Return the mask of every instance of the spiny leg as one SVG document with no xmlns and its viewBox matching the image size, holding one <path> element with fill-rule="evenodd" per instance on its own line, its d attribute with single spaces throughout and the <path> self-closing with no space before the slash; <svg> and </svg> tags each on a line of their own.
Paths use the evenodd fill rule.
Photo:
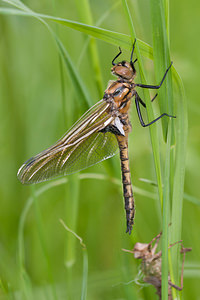
<svg viewBox="0 0 200 300">
<path fill-rule="evenodd" d="M 135 86 L 144 88 L 153 89 L 159 89 L 161 86 L 167 74 L 173 63 L 172 61 L 170 65 L 171 66 L 169 66 L 165 72 L 165 73 L 159 85 L 151 85 L 139 84 L 135 84 Z"/>
<path fill-rule="evenodd" d="M 144 102 L 139 96 L 137 93 L 138 97 L 138 101 L 142 104 L 142 106 L 146 108 L 146 104 Z M 155 95 L 151 100 L 152 103 L 158 95 L 158 93 L 155 94 Z"/>
<path fill-rule="evenodd" d="M 136 108 L 138 115 L 139 119 L 142 126 L 145 127 L 149 126 L 157 121 L 164 116 L 167 116 L 172 118 L 176 118 L 176 116 L 173 116 L 166 113 L 164 113 L 157 118 L 150 122 L 151 123 L 146 124 L 144 123 L 141 112 L 139 104 L 142 101 L 137 93 L 136 92 L 135 99 Z"/>
</svg>

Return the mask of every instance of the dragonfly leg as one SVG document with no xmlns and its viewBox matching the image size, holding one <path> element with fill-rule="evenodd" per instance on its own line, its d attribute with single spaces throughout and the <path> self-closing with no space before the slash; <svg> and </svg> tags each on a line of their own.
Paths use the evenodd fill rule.
<svg viewBox="0 0 200 300">
<path fill-rule="evenodd" d="M 121 55 L 122 51 L 120 47 L 119 48 L 119 52 L 114 58 L 112 61 L 112 65 L 115 66 L 116 64 L 114 61 Z"/>
<path fill-rule="evenodd" d="M 143 101 L 139 96 L 137 93 L 136 96 L 138 100 L 141 104 L 142 106 L 146 108 L 146 105 Z"/>
<path fill-rule="evenodd" d="M 132 68 L 135 73 L 135 69 L 134 64 L 137 60 L 137 58 L 133 61 L 135 62 L 132 61 L 133 57 L 134 50 L 135 48 L 136 38 L 135 38 L 132 49 L 131 53 L 130 62 Z"/>
<path fill-rule="evenodd" d="M 165 72 L 165 73 L 159 85 L 151 85 L 139 84 L 135 84 L 135 86 L 143 88 L 154 89 L 159 89 L 161 86 L 165 78 L 173 63 L 172 61 L 170 65 L 171 66 L 169 66 Z"/>
<path fill-rule="evenodd" d="M 152 103 L 158 95 L 158 93 L 155 94 L 155 95 L 151 100 Z"/>
<path fill-rule="evenodd" d="M 164 113 L 149 123 L 147 124 L 144 123 L 141 112 L 140 108 L 139 103 L 141 103 L 139 95 L 136 92 L 135 98 L 135 102 L 138 115 L 140 122 L 143 127 L 145 127 L 149 126 L 154 123 L 160 119 L 164 116 L 175 118 L 177 117 L 175 116 L 173 116 L 166 113 Z"/>
<path fill-rule="evenodd" d="M 142 106 L 146 108 L 146 105 L 140 97 L 138 95 L 138 100 L 142 105 Z M 152 103 L 158 95 L 158 93 L 156 93 L 156 94 L 151 100 Z"/>
<path fill-rule="evenodd" d="M 136 39 L 137 38 L 135 38 L 132 49 L 131 53 L 130 62 L 131 63 L 133 63 L 132 60 L 135 47 Z M 135 59 L 134 63 L 136 61 Z"/>
</svg>

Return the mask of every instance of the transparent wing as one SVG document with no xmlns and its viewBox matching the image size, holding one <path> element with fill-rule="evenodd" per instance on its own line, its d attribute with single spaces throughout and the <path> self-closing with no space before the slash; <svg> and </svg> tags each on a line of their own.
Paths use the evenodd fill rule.
<svg viewBox="0 0 200 300">
<path fill-rule="evenodd" d="M 118 144 L 115 135 L 109 132 L 99 132 L 113 121 L 113 117 L 109 113 L 110 106 L 105 101 L 101 100 L 82 116 L 66 134 L 63 138 L 59 140 L 56 144 L 27 161 L 18 171 L 18 178 L 23 183 L 28 184 L 40 182 L 51 179 L 58 176 L 70 174 L 88 167 L 108 158 L 114 155 L 118 148 Z"/>
</svg>

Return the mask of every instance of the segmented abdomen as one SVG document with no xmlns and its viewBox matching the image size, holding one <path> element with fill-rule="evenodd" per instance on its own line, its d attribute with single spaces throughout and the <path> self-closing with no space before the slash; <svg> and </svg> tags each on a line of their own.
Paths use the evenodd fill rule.
<svg viewBox="0 0 200 300">
<path fill-rule="evenodd" d="M 125 203 L 126 216 L 127 224 L 127 228 L 126 232 L 130 232 L 128 233 L 131 234 L 132 227 L 134 223 L 134 216 L 135 212 L 134 203 L 133 191 L 132 190 L 131 177 L 129 164 L 128 149 L 128 134 L 125 135 L 127 136 L 117 136 L 120 151 L 121 169 L 122 173 L 123 191 Z"/>
</svg>

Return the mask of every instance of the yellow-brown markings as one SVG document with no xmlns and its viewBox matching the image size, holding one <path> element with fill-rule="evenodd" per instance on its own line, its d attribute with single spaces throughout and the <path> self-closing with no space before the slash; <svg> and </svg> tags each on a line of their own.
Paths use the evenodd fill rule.
<svg viewBox="0 0 200 300">
<path fill-rule="evenodd" d="M 123 115 L 124 119 L 123 118 L 125 132 L 125 136 L 121 135 L 116 135 L 120 151 L 120 152 L 121 169 L 122 173 L 123 193 L 125 202 L 126 218 L 127 224 L 127 228 L 126 232 L 127 232 L 131 233 L 132 227 L 134 223 L 134 215 L 135 213 L 134 200 L 132 187 L 130 169 L 129 163 L 128 148 L 128 135 L 131 130 L 131 125 L 130 127 L 129 121 L 128 114 Z"/>
</svg>

